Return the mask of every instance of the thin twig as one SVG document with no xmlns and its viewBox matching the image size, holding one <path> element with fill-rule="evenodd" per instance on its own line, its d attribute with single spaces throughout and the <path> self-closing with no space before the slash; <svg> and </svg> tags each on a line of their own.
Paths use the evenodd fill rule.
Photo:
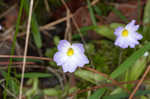
<svg viewBox="0 0 150 99">
<path fill-rule="evenodd" d="M 20 88 L 19 99 L 22 99 L 22 91 L 24 79 L 24 75 L 26 62 L 27 51 L 28 49 L 28 44 L 30 33 L 31 20 L 32 16 L 33 0 L 30 1 L 29 15 L 27 27 L 27 33 L 26 37 L 25 48 L 23 62 L 22 72 L 21 81 Z"/>
<path fill-rule="evenodd" d="M 6 11 L 3 11 L 5 12 L 0 15 L 0 19 L 6 16 L 7 14 L 8 16 L 8 12 L 9 13 L 17 7 L 17 4 L 15 4 L 11 7 L 8 7 L 10 8 Z"/>
<path fill-rule="evenodd" d="M 118 85 L 118 82 L 115 80 L 109 77 L 108 75 L 98 71 L 92 68 L 86 67 L 84 67 L 85 69 L 96 73 L 111 81 L 113 81 L 111 82 L 115 85 Z M 120 86 L 120 88 L 124 89 L 125 91 L 129 93 L 129 90 L 128 89 L 123 87 L 124 86 Z"/>
<path fill-rule="evenodd" d="M 48 0 L 44 0 L 45 7 L 47 12 L 50 13 L 50 6 L 49 8 Z"/>
<path fill-rule="evenodd" d="M 78 94 L 92 90 L 99 89 L 100 88 L 111 87 L 116 86 L 116 84 L 102 84 L 100 85 L 99 85 L 88 88 L 81 90 L 79 90 L 73 93 L 68 95 L 68 96 L 72 96 L 73 95 Z M 135 81 L 122 82 L 118 82 L 117 85 L 121 85 L 128 84 L 134 84 L 138 83 L 138 80 L 133 80 Z"/>
<path fill-rule="evenodd" d="M 142 77 L 139 81 L 138 83 L 131 94 L 130 93 L 129 99 L 133 99 L 133 97 L 136 92 L 139 88 L 142 83 L 150 70 L 150 66 L 148 66 Z"/>
<path fill-rule="evenodd" d="M 18 65 L 23 64 L 23 62 L 13 62 L 12 65 Z M 0 65 L 8 65 L 10 63 L 8 62 L 0 62 Z M 29 64 L 32 65 L 36 63 L 32 62 L 28 62 L 25 64 Z"/>
<path fill-rule="evenodd" d="M 65 2 L 66 1 L 62 0 L 61 1 L 65 7 L 66 9 L 67 14 L 66 12 L 67 20 L 66 25 L 65 38 L 65 39 L 69 40 L 71 42 L 72 37 L 71 36 L 71 30 L 70 32 L 71 28 L 70 19 L 69 17 L 71 13 L 70 9 L 69 8 Z"/>
<path fill-rule="evenodd" d="M 24 68 L 29 68 L 29 69 L 34 68 L 38 69 L 36 68 L 41 69 L 45 69 L 44 65 L 43 67 L 35 64 L 27 64 L 26 62 L 26 67 Z M 13 66 L 13 64 L 11 68 L 21 68 L 23 66 L 17 65 Z M 0 67 L 0 69 L 8 69 L 8 65 L 7 67 L 5 66 L 6 67 L 2 66 L 4 67 Z"/>
<path fill-rule="evenodd" d="M 71 18 L 73 15 L 70 14 L 70 16 L 67 17 L 67 16 L 63 18 L 62 18 L 50 23 L 40 27 L 40 30 L 43 30 L 48 29 L 53 26 L 57 24 L 61 23 L 67 20 L 68 17 Z"/>
<path fill-rule="evenodd" d="M 66 8 L 70 11 L 70 15 L 72 15 L 72 17 L 71 17 L 74 25 L 75 25 L 76 28 L 81 38 L 81 40 L 85 46 L 86 43 L 83 37 L 81 31 L 80 33 L 80 29 L 73 16 L 74 16 L 71 12 L 67 4 L 66 3 L 64 4 Z M 93 2 L 97 1 L 98 0 L 94 0 Z M 95 2 L 94 4 L 96 4 Z M 68 16 L 68 18 L 69 18 L 69 17 Z M 92 63 L 92 62 L 91 61 L 91 63 Z M 92 65 L 93 67 L 93 64 Z"/>
<path fill-rule="evenodd" d="M 75 15 L 71 14 L 70 15 L 57 20 L 53 22 L 52 22 L 40 27 L 40 30 L 43 30 L 48 29 L 53 26 L 60 23 L 65 21 L 69 18 L 71 18 Z M 93 6 L 100 0 L 95 0 L 91 2 L 91 6 Z M 86 7 L 87 7 L 87 6 L 86 5 Z"/>
<path fill-rule="evenodd" d="M 40 57 L 32 56 L 26 56 L 27 59 L 35 59 L 39 60 L 52 61 L 52 59 L 44 57 Z M 25 56 L 21 56 L 9 55 L 0 55 L 0 58 L 23 58 Z"/>
<path fill-rule="evenodd" d="M 91 2 L 91 6 L 93 6 L 100 1 L 98 0 L 93 0 L 95 1 Z"/>
</svg>

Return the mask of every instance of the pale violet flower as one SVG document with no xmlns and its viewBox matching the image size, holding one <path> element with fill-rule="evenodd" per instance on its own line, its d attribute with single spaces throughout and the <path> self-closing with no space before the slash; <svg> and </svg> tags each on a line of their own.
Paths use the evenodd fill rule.
<svg viewBox="0 0 150 99">
<path fill-rule="evenodd" d="M 124 27 L 118 27 L 115 31 L 114 33 L 117 37 L 115 41 L 115 45 L 120 47 L 123 48 L 128 48 L 128 46 L 131 48 L 133 48 L 140 43 L 139 42 L 138 40 L 140 40 L 144 37 L 142 35 L 137 32 L 137 31 L 139 27 L 139 25 L 135 25 L 135 20 L 133 20 Z"/>
<path fill-rule="evenodd" d="M 55 62 L 56 62 L 58 66 L 62 66 L 63 71 L 66 72 L 74 72 L 77 68 L 78 67 L 83 67 L 84 65 L 89 63 L 89 62 L 88 58 L 84 55 L 84 49 L 82 44 L 78 43 L 71 44 L 66 40 L 61 40 L 58 45 L 57 47 L 58 51 L 59 52 L 56 52 L 53 58 Z"/>
</svg>

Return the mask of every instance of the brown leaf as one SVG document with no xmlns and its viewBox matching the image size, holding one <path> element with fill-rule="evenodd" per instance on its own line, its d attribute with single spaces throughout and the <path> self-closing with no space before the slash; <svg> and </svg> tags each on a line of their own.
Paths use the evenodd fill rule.
<svg viewBox="0 0 150 99">
<path fill-rule="evenodd" d="M 74 14 L 74 18 L 78 26 L 80 27 L 92 25 L 92 23 L 91 19 L 90 14 L 87 8 L 83 7 L 79 8 Z"/>
<path fill-rule="evenodd" d="M 16 22 L 18 15 L 18 11 L 17 7 L 13 9 L 5 16 L 5 19 L 3 23 L 5 28 L 7 29 L 13 26 Z"/>
<path fill-rule="evenodd" d="M 79 28 L 92 25 L 92 22 L 90 14 L 88 8 L 82 7 L 78 9 L 74 14 L 74 18 L 76 22 L 79 27 Z M 101 35 L 99 35 L 95 32 L 91 30 L 89 31 L 87 31 L 87 36 L 86 34 L 88 40 L 89 39 L 94 39 L 94 40 L 102 38 L 99 36 Z M 102 18 L 100 17 L 96 17 L 101 21 Z"/>
<path fill-rule="evenodd" d="M 139 16 L 138 11 L 138 2 L 136 1 L 137 2 L 133 1 L 135 2 L 131 1 L 133 2 L 128 2 L 124 3 L 116 4 L 116 9 L 118 9 L 122 14 L 123 15 L 129 20 L 129 21 L 133 19 L 137 20 Z M 123 22 L 123 20 L 117 15 L 112 11 L 107 18 L 108 19 L 108 23 L 117 22 Z M 142 8 L 141 7 L 141 12 L 143 10 L 143 6 L 144 4 L 142 1 L 141 4 L 140 4 Z"/>
</svg>

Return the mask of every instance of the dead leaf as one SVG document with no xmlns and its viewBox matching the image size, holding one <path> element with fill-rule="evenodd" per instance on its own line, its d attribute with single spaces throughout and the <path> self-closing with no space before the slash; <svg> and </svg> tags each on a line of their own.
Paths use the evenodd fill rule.
<svg viewBox="0 0 150 99">
<path fill-rule="evenodd" d="M 134 19 L 137 20 L 139 16 L 138 11 L 139 13 L 138 8 L 138 2 L 136 1 L 137 2 L 133 1 L 135 2 L 131 1 L 133 2 L 128 2 L 124 3 L 116 4 L 115 8 L 116 6 L 116 10 L 117 8 L 122 14 L 123 15 L 129 20 L 129 21 Z M 110 23 L 115 22 L 119 22 L 124 23 L 124 21 L 117 15 L 112 11 L 107 18 L 108 19 L 107 22 Z M 143 6 L 144 4 L 142 1 L 140 5 L 141 5 L 141 12 L 143 10 Z"/>
<path fill-rule="evenodd" d="M 11 27 L 16 24 L 17 19 L 18 15 L 18 11 L 17 7 L 13 9 L 5 16 L 5 20 L 3 22 L 5 28 L 7 29 Z"/>
<path fill-rule="evenodd" d="M 92 25 L 92 23 L 90 15 L 88 8 L 82 7 L 78 9 L 74 14 L 74 18 L 78 26 L 80 27 Z"/>
</svg>

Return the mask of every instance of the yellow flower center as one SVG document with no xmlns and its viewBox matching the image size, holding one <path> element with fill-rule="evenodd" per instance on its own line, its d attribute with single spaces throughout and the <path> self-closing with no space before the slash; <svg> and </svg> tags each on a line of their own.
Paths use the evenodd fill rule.
<svg viewBox="0 0 150 99">
<path fill-rule="evenodd" d="M 68 57 L 69 56 L 72 56 L 74 54 L 74 50 L 71 48 L 69 48 L 67 52 Z"/>
<path fill-rule="evenodd" d="M 127 29 L 125 29 L 122 31 L 122 35 L 123 37 L 127 37 L 128 35 L 129 34 Z"/>
</svg>

